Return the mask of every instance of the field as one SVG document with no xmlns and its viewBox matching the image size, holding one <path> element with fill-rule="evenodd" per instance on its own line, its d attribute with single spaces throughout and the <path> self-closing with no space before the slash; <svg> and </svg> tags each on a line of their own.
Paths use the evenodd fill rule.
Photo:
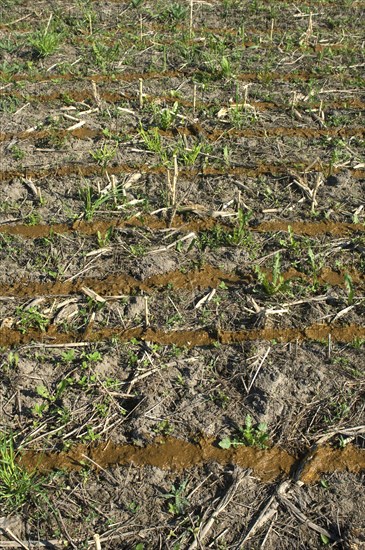
<svg viewBox="0 0 365 550">
<path fill-rule="evenodd" d="M 365 186 L 364 1 L 347 0 L 234 0 L 184 1 L 2 0 L 0 10 L 0 405 L 0 548 L 149 549 L 314 549 L 323 547 L 359 550 L 365 547 L 365 324 Z"/>
</svg>

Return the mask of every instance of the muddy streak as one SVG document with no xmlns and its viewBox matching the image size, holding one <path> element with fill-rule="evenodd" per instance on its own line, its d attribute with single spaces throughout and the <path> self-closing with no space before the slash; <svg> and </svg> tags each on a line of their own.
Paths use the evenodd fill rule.
<svg viewBox="0 0 365 550">
<path fill-rule="evenodd" d="M 136 28 L 130 24 L 118 25 L 117 32 L 113 33 L 109 32 L 107 36 L 102 37 L 104 45 L 112 45 L 123 36 L 123 43 L 125 47 L 135 43 L 134 33 Z M 253 47 L 257 47 L 259 42 L 260 49 L 271 49 L 275 48 L 272 42 L 266 44 L 261 37 L 267 37 L 268 33 L 266 28 L 257 29 L 257 27 L 245 27 L 245 34 L 255 38 L 255 40 L 240 41 L 241 48 Z M 207 34 L 213 34 L 219 36 L 240 36 L 241 31 L 237 28 L 227 27 L 223 28 L 203 26 L 194 27 L 194 32 L 195 36 Z M 301 44 L 301 52 L 309 50 L 320 51 L 327 49 L 339 49 L 343 50 L 356 48 L 356 44 L 349 42 L 345 43 L 339 41 L 338 43 L 322 44 Z M 143 26 L 145 35 L 144 40 L 147 46 L 151 44 L 155 45 L 155 40 L 149 37 L 149 32 L 157 33 L 161 32 L 168 37 L 168 31 L 166 26 L 162 23 L 153 22 L 145 20 Z M 27 34 L 32 30 L 28 20 L 23 28 L 18 28 L 17 31 L 20 35 Z M 280 33 L 285 33 L 287 29 L 286 25 L 281 26 L 281 21 L 277 21 L 275 26 L 276 36 Z M 174 40 L 173 37 L 169 38 L 158 37 L 158 44 L 173 44 Z M 72 40 L 76 43 L 88 43 L 88 39 L 83 36 L 74 36 Z M 186 32 L 186 26 L 182 24 L 176 24 L 173 28 L 174 32 L 179 31 Z M 7 23 L 0 23 L 0 30 L 8 31 L 13 24 Z M 196 38 L 184 41 L 186 45 L 191 45 L 196 44 Z M 352 5 L 364 5 L 359 2 L 353 1 Z M 304 5 L 310 5 L 309 1 L 301 3 Z M 109 0 L 112 2 L 119 2 L 119 0 Z M 133 38 L 127 35 L 132 32 Z"/>
<path fill-rule="evenodd" d="M 146 228 L 156 230 L 170 228 L 169 222 L 147 214 L 142 217 L 134 217 L 124 220 L 97 220 L 93 222 L 77 221 L 71 224 L 56 224 L 52 225 L 44 224 L 35 225 L 19 224 L 10 225 L 6 224 L 0 225 L 0 233 L 2 233 L 27 238 L 34 238 L 47 237 L 53 234 L 62 234 L 74 231 L 86 235 L 104 234 L 110 228 L 120 229 L 126 227 L 133 227 Z M 216 219 L 208 217 L 186 223 L 180 216 L 175 216 L 173 229 L 177 229 L 181 231 L 192 231 L 196 232 L 212 229 L 217 223 Z M 223 225 L 222 228 L 227 227 Z"/>
<path fill-rule="evenodd" d="M 10 95 L 15 98 L 32 103 L 37 102 L 49 105 L 51 102 L 64 101 L 65 93 L 57 91 L 47 94 L 37 94 L 24 96 L 21 92 L 12 91 Z M 365 102 L 358 98 L 348 98 L 343 100 L 326 102 L 326 110 L 330 111 L 335 109 L 348 110 L 365 110 Z M 121 102 L 126 100 L 131 101 L 135 101 L 136 97 L 132 94 L 111 92 L 99 88 L 98 92 L 102 100 L 111 103 Z M 192 107 L 195 103 L 186 99 L 162 95 L 156 96 L 149 94 L 144 95 L 144 100 L 153 102 L 157 100 L 162 101 L 168 104 L 173 104 L 176 102 L 180 105 L 188 107 Z M 278 109 L 286 111 L 289 107 L 286 103 L 250 100 L 250 106 L 259 111 Z M 76 102 L 95 101 L 93 94 L 86 89 L 78 90 L 67 90 L 67 98 Z M 196 101 L 195 106 L 198 109 L 204 109 L 216 107 L 216 103 Z M 298 102 L 296 105 L 298 109 L 308 110 L 308 103 Z M 314 109 L 321 107 L 320 102 L 312 101 L 310 107 Z M 0 91 L 0 97 L 4 95 L 9 96 L 8 90 Z M 13 135 L 11 134 L 0 134 L 2 136 Z"/>
<path fill-rule="evenodd" d="M 59 73 L 47 75 L 43 73 L 27 74 L 14 74 L 10 75 L 1 71 L 0 78 L 8 82 L 39 82 L 66 81 L 75 81 L 77 80 L 101 82 L 133 82 L 142 79 L 146 81 L 155 79 L 193 77 L 198 78 L 199 76 L 203 78 L 211 73 L 205 71 L 182 70 L 178 71 L 153 72 L 144 72 L 122 73 L 110 75 L 98 74 L 76 77 L 71 73 Z M 317 72 L 306 71 L 290 72 L 286 73 L 280 72 L 271 72 L 251 72 L 237 74 L 236 79 L 241 81 L 254 82 L 260 82 L 264 78 L 266 82 L 271 81 L 292 82 L 314 80 L 321 80 L 324 78 L 322 74 Z M 326 79 L 332 74 L 326 73 Z M 346 87 L 346 82 L 342 82 L 343 86 Z M 335 70 L 332 75 L 336 74 Z"/>
<path fill-rule="evenodd" d="M 19 281 L 12 285 L 0 285 L 0 296 L 16 296 L 22 298 L 27 297 L 65 295 L 80 293 L 82 288 L 86 286 L 102 296 L 112 295 L 129 294 L 137 290 L 150 293 L 154 290 L 171 284 L 175 289 L 192 288 L 216 288 L 223 281 L 227 283 L 247 283 L 253 280 L 250 276 L 240 276 L 222 271 L 209 265 L 205 265 L 202 269 L 183 273 L 177 270 L 160 275 L 155 275 L 140 281 L 126 274 L 116 274 L 110 275 L 103 279 L 89 277 L 72 281 L 40 283 L 24 280 Z"/>
<path fill-rule="evenodd" d="M 21 177 L 36 179 L 48 177 L 63 177 L 73 175 L 77 175 L 81 177 L 88 177 L 102 175 L 103 171 L 102 167 L 96 164 L 90 163 L 73 163 L 55 167 L 40 168 L 35 170 L 26 167 L 20 170 L 6 170 L 0 171 L 0 181 L 6 181 L 16 178 L 23 178 Z M 260 175 L 289 176 L 292 171 L 291 164 L 260 164 L 256 166 L 242 166 L 226 169 L 209 167 L 204 167 L 202 171 L 195 169 L 180 169 L 180 175 L 188 178 L 192 178 L 196 176 L 239 176 L 243 175 L 254 178 Z M 121 164 L 108 167 L 108 174 L 113 175 L 125 174 L 137 172 L 145 174 L 166 174 L 166 168 L 162 166 Z M 327 175 L 328 174 L 334 175 L 342 170 L 341 168 L 335 168 L 318 163 L 312 165 L 312 171 L 319 171 Z M 353 179 L 365 179 L 365 170 L 355 169 L 350 168 L 348 171 Z M 306 170 L 306 165 L 297 163 L 297 171 Z"/>
<path fill-rule="evenodd" d="M 321 137 L 361 137 L 365 135 L 365 127 L 359 127 L 331 128 L 322 129 L 287 127 L 274 127 L 263 129 L 247 129 L 241 130 L 231 129 L 226 132 L 230 137 L 237 138 L 241 137 L 252 138 L 289 137 L 299 137 L 309 139 L 317 139 Z M 103 131 L 84 127 L 69 132 L 66 130 L 60 130 L 56 132 L 52 132 L 47 130 L 37 131 L 30 133 L 26 131 L 15 133 L 0 133 L 0 142 L 9 141 L 14 139 L 21 140 L 33 141 L 49 137 L 63 139 L 67 134 L 79 139 L 92 139 L 103 136 Z M 196 130 L 188 127 L 178 127 L 173 130 L 158 130 L 159 134 L 165 137 L 172 137 L 178 133 L 181 135 L 196 135 Z M 207 140 L 215 142 L 222 137 L 223 129 L 218 129 L 211 132 L 202 132 Z M 138 136 L 138 133 L 129 133 L 131 138 Z M 122 137 L 120 133 L 114 135 Z"/>
<path fill-rule="evenodd" d="M 163 345 L 174 345 L 189 348 L 197 347 L 214 346 L 218 343 L 224 345 L 233 345 L 248 341 L 262 340 L 282 342 L 301 341 L 319 341 L 323 343 L 327 342 L 330 335 L 333 342 L 352 343 L 355 339 L 360 340 L 365 339 L 365 326 L 353 324 L 347 325 L 335 325 L 315 324 L 311 326 L 300 328 L 271 328 L 255 330 L 227 331 L 213 328 L 205 330 L 179 330 L 166 332 L 158 329 L 137 327 L 126 330 L 118 327 L 106 328 L 94 331 L 91 329 L 86 332 L 59 332 L 57 327 L 51 325 L 46 332 L 30 330 L 25 333 L 21 333 L 17 330 L 4 327 L 0 329 L 0 345 L 6 347 L 24 345 L 32 342 L 48 344 L 64 344 L 80 342 L 100 342 L 116 337 L 122 342 L 127 342 L 132 338 L 140 339 L 146 341 Z"/>
<path fill-rule="evenodd" d="M 129 295 L 140 290 L 150 295 L 155 290 L 171 285 L 176 290 L 187 288 L 192 290 L 196 289 L 217 288 L 222 281 L 229 285 L 245 285 L 253 283 L 257 280 L 250 272 L 237 274 L 224 272 L 208 264 L 201 269 L 183 273 L 178 270 L 149 277 L 141 281 L 126 274 L 115 274 L 107 276 L 103 279 L 92 277 L 80 278 L 72 281 L 40 283 L 23 279 L 12 285 L 0 285 L 0 297 L 10 296 L 18 299 L 41 296 L 67 296 L 82 293 L 82 287 L 87 287 L 103 297 L 121 295 Z M 345 274 L 351 275 L 352 284 L 361 285 L 365 282 L 365 275 L 353 269 L 338 271 L 334 271 L 328 268 L 323 268 L 316 278 L 317 283 L 345 287 Z M 302 279 L 312 283 L 313 279 L 306 274 L 291 268 L 286 272 L 282 272 L 282 277 L 287 281 L 298 279 Z M 272 273 L 266 272 L 268 279 L 272 281 Z"/>
<path fill-rule="evenodd" d="M 45 473 L 55 469 L 80 470 L 85 462 L 85 455 L 104 469 L 111 466 L 133 464 L 140 467 L 151 466 L 166 470 L 172 470 L 179 471 L 205 463 L 216 462 L 223 464 L 236 464 L 244 468 L 249 468 L 264 481 L 271 481 L 283 474 L 288 476 L 295 462 L 295 458 L 282 449 L 276 448 L 265 450 L 242 446 L 236 449 L 224 450 L 214 445 L 212 440 L 201 439 L 198 443 L 192 443 L 171 437 L 159 438 L 152 443 L 144 447 L 139 447 L 132 445 L 117 445 L 111 442 L 104 442 L 94 446 L 78 445 L 67 452 L 53 453 L 45 453 L 30 451 L 24 453 L 19 461 L 27 470 L 32 470 L 35 464 L 38 472 Z"/>
<path fill-rule="evenodd" d="M 142 218 L 137 216 L 124 220 L 96 220 L 92 222 L 78 221 L 71 224 L 55 224 L 51 225 L 45 224 L 34 225 L 20 224 L 0 224 L 0 233 L 34 239 L 42 237 L 47 237 L 53 234 L 62 234 L 74 231 L 86 235 L 104 234 L 110 227 L 120 229 L 126 227 L 137 227 L 155 230 L 169 228 L 169 222 L 147 214 Z M 350 235 L 357 232 L 362 234 L 365 230 L 365 226 L 359 223 L 335 222 L 326 221 L 322 222 L 311 222 L 283 220 L 272 220 L 264 222 L 249 230 L 253 232 L 267 232 L 288 231 L 289 225 L 294 234 L 313 236 L 324 234 L 339 236 Z M 174 219 L 173 229 L 185 232 L 196 232 L 205 231 L 218 226 L 223 230 L 230 230 L 229 226 L 217 221 L 217 219 L 206 215 L 203 219 L 199 219 L 187 222 L 181 217 L 177 215 Z"/>
<path fill-rule="evenodd" d="M 171 437 L 161 438 L 144 447 L 138 447 L 130 444 L 118 445 L 110 441 L 91 446 L 81 445 L 75 446 L 66 452 L 54 453 L 47 452 L 27 451 L 22 454 L 19 463 L 29 471 L 34 471 L 34 466 L 39 473 L 45 473 L 54 470 L 80 470 L 85 463 L 92 465 L 85 457 L 89 458 L 100 467 L 105 469 L 112 466 L 133 464 L 140 467 L 151 466 L 166 470 L 179 471 L 199 465 L 214 462 L 224 465 L 229 464 L 235 464 L 243 468 L 249 468 L 264 482 L 272 481 L 283 475 L 288 478 L 298 462 L 295 457 L 278 447 L 262 450 L 252 447 L 240 446 L 236 449 L 223 450 L 216 446 L 211 439 L 202 439 L 197 443 L 193 443 Z M 314 455 L 304 466 L 301 480 L 306 483 L 312 483 L 316 481 L 325 473 L 331 473 L 335 471 L 347 471 L 358 473 L 365 470 L 365 451 L 349 445 L 343 450 L 334 449 L 328 446 L 319 448 Z"/>
<path fill-rule="evenodd" d="M 320 234 L 326 234 L 336 236 L 350 235 L 354 232 L 365 232 L 365 225 L 358 223 L 355 224 L 351 223 L 326 221 L 313 223 L 301 221 L 272 220 L 270 221 L 263 222 L 253 230 L 260 232 L 288 231 L 288 227 L 289 225 L 295 234 L 311 236 L 316 236 Z"/>
<path fill-rule="evenodd" d="M 301 474 L 301 480 L 305 483 L 312 483 L 319 479 L 322 474 L 327 473 L 332 473 L 336 471 L 348 471 L 357 474 L 365 470 L 365 451 L 350 445 L 346 445 L 344 449 L 335 449 L 328 446 L 319 447 L 309 458 L 305 464 Z"/>
</svg>

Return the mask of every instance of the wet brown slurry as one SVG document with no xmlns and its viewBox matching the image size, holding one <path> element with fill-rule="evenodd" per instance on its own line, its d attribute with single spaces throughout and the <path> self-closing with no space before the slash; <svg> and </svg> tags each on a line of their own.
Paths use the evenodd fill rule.
<svg viewBox="0 0 365 550">
<path fill-rule="evenodd" d="M 0 296 L 5 297 L 27 298 L 41 296 L 63 296 L 81 293 L 83 287 L 88 287 L 101 296 L 128 295 L 133 294 L 137 291 L 149 294 L 157 289 L 161 289 L 170 285 L 175 289 L 194 289 L 217 288 L 223 282 L 229 285 L 247 285 L 255 282 L 255 278 L 251 272 L 237 274 L 225 272 L 210 265 L 206 265 L 198 270 L 192 270 L 186 273 L 177 270 L 149 277 L 141 281 L 126 274 L 112 274 L 103 279 L 92 277 L 80 278 L 72 281 L 40 283 L 26 280 L 21 280 L 12 285 L 0 285 Z M 321 284 L 344 287 L 346 273 L 351 276 L 352 283 L 360 286 L 364 284 L 365 278 L 364 274 L 352 269 L 335 271 L 324 267 L 316 277 L 316 281 Z M 310 276 L 292 268 L 281 274 L 285 281 L 300 279 L 313 282 Z M 270 272 L 267 276 L 270 280 Z"/>
<path fill-rule="evenodd" d="M 68 224 L 64 223 L 56 224 L 38 224 L 34 225 L 20 224 L 0 224 L 0 233 L 31 239 L 49 236 L 53 234 L 62 234 L 76 231 L 81 234 L 87 235 L 104 234 L 109 228 L 138 227 L 143 227 L 151 229 L 163 229 L 170 228 L 169 222 L 147 214 L 142 217 L 137 216 L 124 220 L 96 220 L 92 222 L 78 221 Z M 326 234 L 336 236 L 349 236 L 355 233 L 364 233 L 365 229 L 364 225 L 360 223 L 334 222 L 329 221 L 317 222 L 279 220 L 265 221 L 248 230 L 255 232 L 266 233 L 278 231 L 288 231 L 289 226 L 294 234 L 310 236 L 314 236 Z M 173 228 L 186 232 L 197 232 L 211 229 L 218 225 L 222 230 L 230 228 L 225 224 L 218 223 L 216 218 L 206 216 L 202 219 L 185 222 L 183 218 L 177 215 L 174 219 Z"/>
<path fill-rule="evenodd" d="M 305 483 L 312 483 L 318 480 L 322 474 L 338 471 L 346 471 L 357 473 L 365 470 L 365 451 L 348 444 L 344 449 L 335 449 L 329 446 L 320 447 L 302 463 L 302 459 L 297 459 L 279 447 L 274 447 L 264 450 L 253 447 L 239 446 L 234 449 L 224 450 L 218 447 L 211 439 L 200 439 L 198 443 L 193 443 L 171 437 L 160 438 L 144 447 L 126 444 L 122 445 L 117 445 L 110 441 L 91 446 L 83 445 L 78 445 L 66 452 L 55 453 L 47 452 L 27 451 L 22 454 L 20 461 L 23 466 L 32 472 L 35 466 L 37 471 L 43 473 L 53 470 L 80 470 L 85 463 L 85 457 L 89 457 L 99 468 L 106 468 L 112 466 L 133 464 L 140 467 L 151 466 L 171 470 L 180 471 L 203 463 L 216 462 L 223 465 L 230 464 L 235 464 L 243 468 L 250 468 L 262 481 L 269 482 L 281 477 L 289 478 L 292 471 L 296 471 L 297 466 L 301 464 L 301 472 L 300 479 Z"/>
<path fill-rule="evenodd" d="M 327 342 L 330 336 L 332 342 L 350 343 L 356 340 L 361 340 L 365 338 L 365 326 L 354 324 L 343 325 L 333 324 L 321 324 L 317 323 L 306 327 L 298 328 L 269 328 L 254 330 L 227 331 L 216 328 L 197 330 L 179 330 L 166 332 L 158 329 L 137 327 L 128 329 L 123 329 L 119 327 L 107 328 L 93 331 L 91 326 L 83 332 L 60 332 L 56 326 L 51 325 L 46 332 L 30 330 L 25 333 L 5 327 L 0 329 L 0 345 L 6 347 L 33 343 L 54 344 L 68 344 L 86 341 L 90 343 L 104 341 L 113 338 L 118 338 L 120 342 L 128 342 L 132 338 L 162 345 L 173 345 L 183 348 L 187 348 L 223 345 L 235 345 L 243 342 L 261 340 L 281 342 L 312 341 Z"/>
<path fill-rule="evenodd" d="M 31 75 L 27 74 L 7 74 L 0 71 L 0 79 L 10 82 L 39 82 L 66 81 L 76 81 L 78 80 L 100 82 L 135 82 L 141 79 L 145 81 L 167 78 L 182 77 L 193 77 L 197 78 L 206 74 L 198 71 L 186 70 L 178 70 L 180 71 L 143 72 L 117 73 L 112 75 L 96 74 L 86 76 L 78 77 L 71 73 L 59 73 L 53 74 L 35 73 Z M 237 74 L 236 79 L 240 81 L 251 82 L 260 82 L 264 76 L 266 81 L 294 82 L 301 81 L 305 82 L 309 80 L 321 80 L 324 76 L 318 72 L 306 71 L 301 71 L 285 73 L 283 72 L 268 72 L 263 73 L 257 72 L 246 72 Z"/>
<path fill-rule="evenodd" d="M 317 139 L 321 137 L 361 137 L 365 135 L 365 127 L 359 127 L 333 128 L 318 129 L 295 127 L 272 127 L 274 128 L 256 129 L 246 129 L 242 130 L 230 129 L 228 133 L 230 137 L 263 138 L 286 137 L 293 137 L 311 139 Z M 46 130 L 30 132 L 25 131 L 17 133 L 0 133 L 0 142 L 7 141 L 11 141 L 12 139 L 33 141 L 49 137 L 61 139 L 66 136 L 69 135 L 79 139 L 89 139 L 102 138 L 104 134 L 102 130 L 97 130 L 85 127 L 70 131 L 64 130 L 59 130 L 56 132 L 51 132 Z M 159 134 L 168 137 L 172 137 L 177 133 L 181 135 L 195 135 L 195 130 L 187 127 L 178 127 L 175 131 L 158 130 Z M 209 133 L 204 131 L 204 137 L 209 141 L 217 141 L 222 135 L 222 130 L 218 129 Z M 132 138 L 138 136 L 138 133 L 130 134 Z"/>
<path fill-rule="evenodd" d="M 338 100 L 326 101 L 326 110 L 340 109 L 365 110 L 365 102 L 358 98 L 348 98 L 343 100 Z M 64 93 L 56 91 L 48 94 L 39 94 L 27 95 L 27 101 L 33 103 L 43 103 L 49 105 L 53 102 L 62 101 L 64 98 Z M 116 103 L 122 100 L 135 101 L 135 94 L 129 94 L 123 91 L 123 94 L 106 90 L 100 87 L 99 92 L 100 98 L 109 103 Z M 180 105 L 188 107 L 193 107 L 193 101 L 183 98 L 164 95 L 154 96 L 150 94 L 145 94 L 144 100 L 153 102 L 158 100 L 168 104 L 173 104 L 176 102 Z M 288 110 L 288 104 L 275 101 L 258 101 L 251 98 L 248 103 L 252 107 L 258 111 L 264 111 L 276 109 L 284 110 Z M 74 89 L 67 91 L 68 100 L 72 100 L 76 102 L 95 101 L 94 96 L 88 89 Z M 202 102 L 197 100 L 194 106 L 198 109 L 207 109 L 216 106 L 216 103 Z M 23 99 L 22 92 L 12 91 L 11 96 L 19 99 Z M 308 104 L 303 102 L 298 101 L 295 107 L 299 108 L 308 109 Z M 312 101 L 310 105 L 313 110 L 321 106 L 320 102 Z M 0 97 L 10 94 L 6 91 L 0 91 Z M 0 134 L 0 141 L 4 140 L 5 136 L 14 134 Z M 29 139 L 38 132 L 27 134 Z M 24 133 L 20 133 L 16 135 L 21 139 Z M 72 131 L 70 135 L 75 135 Z"/>
<path fill-rule="evenodd" d="M 4 170 L 0 171 L 0 181 L 6 181 L 16 178 L 22 177 L 36 179 L 52 176 L 57 177 L 63 177 L 72 175 L 76 175 L 80 177 L 86 177 L 102 175 L 104 170 L 101 166 L 95 163 L 71 163 L 54 167 L 40 168 L 36 170 L 26 168 L 19 170 Z M 231 168 L 223 168 L 205 167 L 201 170 L 195 169 L 180 169 L 180 176 L 191 178 L 198 175 L 207 176 L 239 176 L 243 175 L 254 178 L 260 175 L 270 175 L 279 176 L 290 175 L 292 171 L 291 165 L 287 164 L 261 164 L 254 166 L 243 166 Z M 118 164 L 108 168 L 108 175 L 114 175 L 138 172 L 145 174 L 161 174 L 166 175 L 166 168 L 163 166 L 151 166 L 144 164 Z M 322 163 L 314 163 L 311 167 L 312 171 L 320 171 L 325 174 L 329 174 L 333 175 L 341 171 L 341 169 L 323 165 Z M 365 179 L 365 170 L 355 169 L 348 170 L 352 178 L 357 179 Z M 305 171 L 307 167 L 303 163 L 295 166 L 298 171 Z"/>
</svg>

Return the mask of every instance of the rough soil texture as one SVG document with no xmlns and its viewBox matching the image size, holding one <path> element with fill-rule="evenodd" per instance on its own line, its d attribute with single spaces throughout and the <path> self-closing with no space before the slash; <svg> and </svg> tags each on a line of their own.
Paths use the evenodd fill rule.
<svg viewBox="0 0 365 550">
<path fill-rule="evenodd" d="M 364 408 L 365 380 L 365 155 L 364 36 L 359 22 L 365 18 L 363 1 L 215 0 L 211 2 L 119 1 L 2 0 L 0 11 L 0 506 L 0 547 L 101 549 L 314 549 L 325 546 L 355 550 L 365 549 L 365 415 Z M 6 461 L 12 445 L 15 455 L 8 483 Z M 15 483 L 15 473 L 32 479 L 30 487 Z"/>
</svg>

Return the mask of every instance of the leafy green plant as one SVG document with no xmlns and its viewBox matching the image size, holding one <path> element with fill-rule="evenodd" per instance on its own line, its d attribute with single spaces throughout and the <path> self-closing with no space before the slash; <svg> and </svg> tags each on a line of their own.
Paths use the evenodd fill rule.
<svg viewBox="0 0 365 550">
<path fill-rule="evenodd" d="M 8 369 L 12 368 L 16 368 L 19 362 L 19 354 L 16 352 L 12 352 L 11 350 L 7 356 L 6 360 L 3 365 L 4 367 Z"/>
<path fill-rule="evenodd" d="M 95 151 L 90 151 L 90 154 L 97 163 L 105 169 L 111 160 L 115 157 L 118 147 L 116 144 L 114 147 L 111 147 L 106 144 L 103 145 L 103 146 Z"/>
<path fill-rule="evenodd" d="M 243 243 L 247 243 L 247 238 L 249 234 L 248 229 L 248 223 L 252 215 L 252 211 L 246 212 L 239 208 L 238 213 L 238 218 L 237 223 L 234 227 L 232 231 L 227 233 L 227 243 L 231 245 L 238 246 L 242 245 Z"/>
<path fill-rule="evenodd" d="M 168 510 L 170 514 L 177 515 L 182 515 L 185 511 L 185 510 L 189 503 L 184 494 L 187 485 L 187 481 L 184 481 L 177 487 L 173 484 L 169 493 L 163 495 L 163 498 L 169 500 L 168 505 Z"/>
<path fill-rule="evenodd" d="M 222 77 L 223 76 L 227 78 L 232 76 L 232 67 L 230 62 L 228 58 L 224 56 L 222 56 L 220 63 Z"/>
<path fill-rule="evenodd" d="M 274 257 L 272 275 L 272 279 L 264 272 L 263 272 L 259 266 L 255 266 L 255 270 L 258 277 L 258 281 L 262 286 L 266 294 L 270 295 L 276 294 L 276 293 L 285 289 L 286 285 L 283 275 L 281 273 L 281 259 L 280 252 L 277 252 Z"/>
<path fill-rule="evenodd" d="M 313 280 L 313 286 L 316 286 L 318 282 L 318 275 L 320 270 L 320 266 L 316 259 L 316 258 L 313 251 L 311 247 L 308 247 L 308 251 L 307 252 L 311 267 Z"/>
<path fill-rule="evenodd" d="M 164 435 L 162 436 L 167 436 L 172 434 L 174 430 L 173 426 L 171 425 L 169 421 L 165 419 L 165 420 L 160 421 L 153 429 L 153 431 L 157 434 Z"/>
<path fill-rule="evenodd" d="M 13 512 L 19 509 L 24 504 L 30 500 L 34 500 L 42 490 L 42 481 L 37 479 L 35 470 L 29 472 L 18 463 L 19 453 L 15 448 L 13 434 L 4 432 L 0 432 L 0 502 L 3 512 Z"/>
<path fill-rule="evenodd" d="M 79 193 L 81 198 L 84 202 L 84 216 L 87 221 L 91 221 L 94 217 L 96 213 L 101 207 L 103 205 L 109 202 L 113 202 L 117 195 L 119 191 L 112 190 L 104 194 L 100 194 L 95 192 L 89 184 L 85 187 L 80 189 Z"/>
<path fill-rule="evenodd" d="M 153 105 L 154 115 L 154 121 L 157 126 L 162 129 L 166 130 L 172 126 L 176 118 L 178 110 L 178 104 L 176 101 L 171 109 L 167 108 L 160 109 Z"/>
<path fill-rule="evenodd" d="M 26 216 L 25 221 L 26 224 L 31 226 L 39 224 L 41 220 L 41 218 L 40 214 L 36 212 L 33 212 Z"/>
<path fill-rule="evenodd" d="M 232 437 L 223 438 L 218 445 L 223 449 L 228 449 L 231 447 L 236 447 L 240 445 L 249 446 L 255 446 L 263 449 L 268 447 L 269 436 L 267 432 L 267 425 L 264 423 L 259 423 L 256 427 L 253 423 L 251 415 L 246 415 L 244 427 L 237 427 L 236 434 Z"/>
<path fill-rule="evenodd" d="M 202 143 L 196 143 L 190 148 L 188 150 L 182 140 L 180 140 L 175 151 L 178 156 L 180 161 L 187 166 L 193 166 L 195 163 L 199 155 L 202 151 L 204 146 Z"/>
<path fill-rule="evenodd" d="M 92 44 L 92 51 L 95 62 L 99 67 L 103 70 L 107 69 L 110 65 L 118 60 L 120 56 L 120 46 L 119 42 L 115 42 L 110 46 L 106 45 L 99 41 Z"/>
<path fill-rule="evenodd" d="M 33 48 L 36 56 L 43 58 L 55 53 L 59 46 L 61 41 L 61 35 L 51 29 L 47 29 L 44 31 L 37 31 L 29 40 L 29 42 Z"/>
<path fill-rule="evenodd" d="M 97 239 L 99 248 L 101 248 L 105 247 L 109 244 L 113 234 L 113 227 L 111 227 L 104 233 L 99 232 L 101 231 L 97 231 Z"/>
<path fill-rule="evenodd" d="M 10 150 L 13 160 L 22 160 L 26 155 L 26 154 L 21 148 L 16 145 L 15 145 L 10 148 Z"/>
<path fill-rule="evenodd" d="M 232 246 L 253 245 L 252 236 L 248 230 L 248 222 L 252 215 L 252 212 L 245 212 L 241 209 L 239 209 L 237 222 L 230 231 L 217 224 L 212 230 L 202 231 L 199 237 L 198 245 L 201 249 L 212 248 L 216 248 L 220 246 Z"/>
<path fill-rule="evenodd" d="M 17 323 L 18 330 L 22 333 L 26 333 L 30 329 L 34 329 L 42 331 L 40 332 L 45 332 L 49 324 L 49 319 L 39 311 L 37 307 L 32 307 L 26 308 L 18 307 L 16 310 L 16 314 L 19 315 L 19 319 Z"/>
<path fill-rule="evenodd" d="M 186 7 L 178 3 L 172 3 L 169 7 L 167 11 L 168 15 L 173 19 L 176 21 L 180 21 L 186 18 L 187 12 L 188 11 Z"/>
<path fill-rule="evenodd" d="M 354 300 L 354 287 L 353 282 L 351 276 L 347 273 L 345 273 L 344 277 L 344 281 L 347 292 L 347 301 L 348 305 L 352 305 Z"/>
<path fill-rule="evenodd" d="M 152 152 L 157 153 L 160 157 L 163 163 L 167 163 L 168 161 L 167 153 L 163 148 L 161 137 L 159 133 L 158 128 L 154 127 L 147 131 L 140 125 L 139 134 L 146 146 L 149 151 Z"/>
</svg>

